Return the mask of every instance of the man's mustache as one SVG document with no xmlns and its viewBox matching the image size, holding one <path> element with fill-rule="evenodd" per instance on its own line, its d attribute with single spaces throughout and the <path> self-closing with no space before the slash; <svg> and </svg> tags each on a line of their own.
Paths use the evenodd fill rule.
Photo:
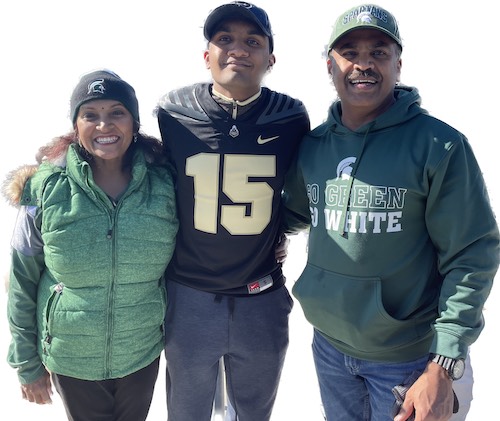
<svg viewBox="0 0 500 421">
<path fill-rule="evenodd" d="M 348 79 L 350 80 L 354 80 L 364 78 L 370 78 L 378 81 L 379 78 L 377 73 L 372 71 L 371 69 L 367 69 L 369 70 L 361 71 L 355 70 L 350 74 Z"/>
</svg>

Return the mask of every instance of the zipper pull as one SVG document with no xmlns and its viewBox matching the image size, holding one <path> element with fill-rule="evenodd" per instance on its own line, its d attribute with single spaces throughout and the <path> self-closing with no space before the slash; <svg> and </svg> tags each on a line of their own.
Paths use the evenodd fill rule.
<svg viewBox="0 0 500 421">
<path fill-rule="evenodd" d="M 48 355 L 48 348 L 50 345 L 52 341 L 52 336 L 48 335 L 47 335 L 44 340 L 43 343 L 43 353 L 46 355 Z"/>
<path fill-rule="evenodd" d="M 54 287 L 54 291 L 58 294 L 62 294 L 64 288 L 64 284 L 60 282 L 61 283 L 59 283 Z"/>
<path fill-rule="evenodd" d="M 112 237 L 112 229 L 109 229 L 106 236 L 107 239 L 111 239 Z"/>
</svg>

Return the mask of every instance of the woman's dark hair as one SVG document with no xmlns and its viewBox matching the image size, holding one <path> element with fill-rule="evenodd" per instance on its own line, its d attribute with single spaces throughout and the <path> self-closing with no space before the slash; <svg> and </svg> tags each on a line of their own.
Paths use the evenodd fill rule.
<svg viewBox="0 0 500 421">
<path fill-rule="evenodd" d="M 131 146 L 127 152 L 128 156 L 132 157 L 135 148 L 140 148 L 144 153 L 147 162 L 154 165 L 163 165 L 167 163 L 167 161 L 164 150 L 162 142 L 157 138 L 153 136 L 147 135 L 139 131 L 136 135 L 137 141 L 132 143 Z"/>
</svg>

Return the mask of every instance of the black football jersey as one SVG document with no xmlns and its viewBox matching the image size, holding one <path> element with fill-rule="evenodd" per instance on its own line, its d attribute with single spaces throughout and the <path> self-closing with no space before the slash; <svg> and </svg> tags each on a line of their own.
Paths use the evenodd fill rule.
<svg viewBox="0 0 500 421">
<path fill-rule="evenodd" d="M 302 102 L 283 94 L 264 88 L 252 108 L 235 119 L 212 98 L 210 83 L 194 85 L 170 92 L 161 99 L 158 109 L 158 120 L 162 139 L 175 171 L 178 212 L 180 223 L 175 252 L 167 271 L 167 278 L 194 288 L 219 294 L 252 294 L 284 282 L 281 268 L 275 258 L 275 250 L 281 227 L 281 194 L 285 175 L 300 141 L 310 127 L 308 115 Z"/>
</svg>

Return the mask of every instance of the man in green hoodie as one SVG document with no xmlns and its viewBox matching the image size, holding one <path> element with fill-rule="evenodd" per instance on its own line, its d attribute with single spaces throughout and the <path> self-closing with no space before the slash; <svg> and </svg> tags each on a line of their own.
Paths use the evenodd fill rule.
<svg viewBox="0 0 500 421">
<path fill-rule="evenodd" d="M 328 45 L 327 67 L 339 97 L 330 107 L 328 120 L 303 138 L 295 164 L 289 172 L 283 196 L 287 210 L 285 220 L 290 232 L 310 228 L 307 266 L 292 289 L 308 320 L 314 327 L 313 352 L 323 405 L 327 420 L 410 420 L 449 420 L 454 406 L 452 382 L 462 376 L 469 346 L 478 338 L 483 326 L 482 310 L 498 268 L 499 234 L 480 169 L 466 137 L 455 129 L 429 115 L 420 105 L 420 96 L 415 88 L 400 85 L 402 43 L 396 19 L 388 12 L 372 3 L 349 9 L 337 19 Z"/>
</svg>

